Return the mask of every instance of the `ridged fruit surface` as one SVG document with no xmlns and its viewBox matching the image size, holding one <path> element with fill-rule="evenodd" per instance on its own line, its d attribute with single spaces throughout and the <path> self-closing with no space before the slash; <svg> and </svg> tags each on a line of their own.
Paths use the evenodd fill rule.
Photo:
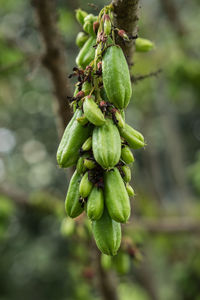
<svg viewBox="0 0 200 300">
<path fill-rule="evenodd" d="M 106 206 L 108 210 L 108 212 L 111 218 L 117 222 L 123 223 L 127 222 L 128 218 L 129 218 L 131 209 L 130 206 L 130 202 L 128 194 L 125 185 L 118 169 L 116 168 L 115 168 L 111 170 L 106 172 L 105 171 L 104 180 L 104 197 Z"/>
<path fill-rule="evenodd" d="M 144 139 L 143 135 L 139 132 L 127 124 L 126 123 L 124 128 L 119 128 L 120 133 L 123 138 L 127 141 L 130 147 L 130 148 L 134 149 L 138 149 L 143 147 L 145 146 Z"/>
<path fill-rule="evenodd" d="M 96 126 L 100 126 L 104 124 L 105 123 L 105 119 L 103 114 L 102 112 L 94 100 L 94 97 L 91 97 L 87 96 L 84 101 L 83 106 L 84 113 L 86 117 L 90 122 Z"/>
<path fill-rule="evenodd" d="M 91 132 L 91 126 L 89 126 L 83 127 L 76 119 L 79 117 L 81 117 L 82 113 L 80 109 L 77 109 L 73 117 L 67 126 L 64 133 L 58 148 L 57 153 L 57 159 L 59 166 L 65 168 L 73 165 L 77 162 L 79 155 L 79 150 L 84 142 L 89 136 Z"/>
<path fill-rule="evenodd" d="M 92 220 L 96 220 L 100 219 L 103 213 L 104 207 L 104 200 L 103 193 L 102 189 L 100 189 L 95 186 L 94 186 L 88 198 L 87 205 L 87 216 Z"/>
<path fill-rule="evenodd" d="M 121 154 L 121 141 L 119 132 L 117 127 L 113 122 L 111 119 L 106 119 L 106 120 L 105 124 L 99 127 L 95 127 L 93 131 L 92 140 L 92 147 L 95 160 L 103 167 L 101 168 L 108 169 L 114 167 L 119 161 Z"/>
<path fill-rule="evenodd" d="M 93 233 L 97 246 L 102 253 L 113 256 L 114 255 L 116 255 L 120 245 L 121 241 L 121 225 L 113 220 L 111 218 L 108 213 L 106 209 L 105 208 L 102 216 L 99 220 L 95 221 L 93 221 L 92 225 L 92 229 Z"/>
<path fill-rule="evenodd" d="M 83 211 L 83 207 L 81 207 L 81 203 L 79 201 L 80 196 L 79 191 L 79 184 L 81 179 L 81 175 L 76 171 L 75 171 L 70 181 L 66 198 L 65 203 L 65 209 L 68 216 L 72 218 L 75 218 L 80 215 Z"/>
<path fill-rule="evenodd" d="M 128 106 L 131 96 L 132 90 L 129 71 L 127 63 L 121 48 L 117 46 L 109 46 L 106 50 L 102 60 L 102 69 L 103 83 L 106 94 L 110 102 L 114 104 L 118 108 L 122 109 Z"/>
<path fill-rule="evenodd" d="M 92 36 L 85 42 L 85 43 L 81 49 L 76 59 L 76 64 L 84 69 L 85 69 L 88 64 L 94 59 L 95 53 L 95 48 L 93 47 L 96 43 L 96 38 Z"/>
</svg>

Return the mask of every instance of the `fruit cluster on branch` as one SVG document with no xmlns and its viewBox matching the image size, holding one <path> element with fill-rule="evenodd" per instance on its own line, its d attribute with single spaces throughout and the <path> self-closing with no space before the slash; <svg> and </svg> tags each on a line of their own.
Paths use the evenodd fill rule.
<svg viewBox="0 0 200 300">
<path fill-rule="evenodd" d="M 97 17 L 78 9 L 76 13 L 77 20 L 83 27 L 84 32 L 79 33 L 76 40 L 77 45 L 81 48 L 76 60 L 77 65 L 69 77 L 77 77 L 78 81 L 75 87 L 74 95 L 69 100 L 74 109 L 74 114 L 64 133 L 57 152 L 57 159 L 59 166 L 64 168 L 76 165 L 76 169 L 70 181 L 65 203 L 66 212 L 69 217 L 76 218 L 85 210 L 88 217 L 92 222 L 92 230 L 97 246 L 106 255 L 116 255 L 121 242 L 121 223 L 126 223 L 130 216 L 130 197 L 134 196 L 134 192 L 129 183 L 131 179 L 131 172 L 128 165 L 135 160 L 130 148 L 137 149 L 145 146 L 143 135 L 125 123 L 125 116 L 124 109 L 128 106 L 132 92 L 130 77 L 128 66 L 122 50 L 115 42 L 116 34 L 126 41 L 132 39 L 124 31 L 115 27 L 113 23 L 113 9 L 110 5 L 103 8 Z"/>
</svg>

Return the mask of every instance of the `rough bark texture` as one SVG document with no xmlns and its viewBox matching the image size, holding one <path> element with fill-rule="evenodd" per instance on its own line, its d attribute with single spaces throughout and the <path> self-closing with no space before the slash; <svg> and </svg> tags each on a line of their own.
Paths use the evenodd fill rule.
<svg viewBox="0 0 200 300">
<path fill-rule="evenodd" d="M 56 110 L 59 135 L 61 135 L 70 119 L 71 119 L 71 112 L 69 104 L 67 101 L 67 95 L 71 95 L 70 86 L 67 77 L 67 66 L 64 46 L 59 32 L 57 28 L 56 20 L 57 20 L 55 0 L 33 0 L 32 2 L 35 9 L 38 20 L 39 29 L 43 39 L 44 43 L 45 51 L 42 62 L 44 66 L 48 69 L 51 75 L 54 87 L 56 98 L 55 106 Z"/>
<path fill-rule="evenodd" d="M 128 36 L 136 36 L 138 27 L 137 28 L 137 23 L 139 19 L 138 14 L 139 16 L 139 0 L 113 0 L 112 3 L 114 7 L 114 14 L 115 18 L 114 19 L 115 25 L 117 28 L 125 30 L 127 32 Z M 129 42 L 125 42 L 121 39 L 119 38 L 117 42 L 122 48 L 127 60 L 129 66 L 133 65 L 133 59 L 134 45 L 135 41 L 134 39 Z"/>
</svg>

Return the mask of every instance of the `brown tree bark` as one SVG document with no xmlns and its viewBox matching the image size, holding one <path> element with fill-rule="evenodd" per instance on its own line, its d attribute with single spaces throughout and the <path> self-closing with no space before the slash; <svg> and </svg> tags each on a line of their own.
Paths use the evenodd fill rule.
<svg viewBox="0 0 200 300">
<path fill-rule="evenodd" d="M 54 87 L 56 98 L 55 106 L 56 110 L 57 120 L 57 124 L 59 135 L 61 136 L 64 130 L 72 115 L 69 104 L 67 100 L 67 96 L 71 95 L 71 90 L 69 82 L 67 76 L 67 59 L 66 57 L 62 39 L 57 27 L 57 22 L 56 5 L 55 0 L 33 0 L 32 3 L 35 9 L 36 15 L 37 16 L 39 29 L 44 43 L 44 53 L 42 61 L 43 65 L 48 69 L 52 79 Z"/>
</svg>

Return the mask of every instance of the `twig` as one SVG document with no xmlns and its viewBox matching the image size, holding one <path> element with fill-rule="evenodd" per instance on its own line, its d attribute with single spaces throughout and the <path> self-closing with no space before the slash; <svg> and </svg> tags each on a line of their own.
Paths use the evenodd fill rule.
<svg viewBox="0 0 200 300">
<path fill-rule="evenodd" d="M 151 72 L 147 74 L 135 76 L 133 74 L 131 77 L 131 82 L 134 83 L 135 83 L 142 80 L 149 78 L 150 77 L 157 76 L 163 71 L 160 69 L 156 70 L 158 71 Z"/>
<path fill-rule="evenodd" d="M 45 48 L 45 52 L 42 60 L 43 64 L 49 71 L 51 75 L 55 90 L 57 101 L 57 108 L 56 108 L 58 120 L 58 128 L 60 136 L 63 133 L 64 129 L 71 118 L 71 113 L 69 104 L 67 101 L 67 95 L 71 95 L 70 86 L 66 75 L 67 73 L 67 68 L 65 52 L 62 40 L 56 24 L 57 17 L 56 14 L 56 9 L 55 0 L 33 0 L 32 2 L 35 8 L 36 14 L 38 18 L 38 23 L 41 34 L 43 38 Z"/>
<path fill-rule="evenodd" d="M 137 34 L 137 25 L 139 18 L 138 16 L 139 12 L 139 0 L 113 0 L 112 3 L 114 7 L 114 12 L 115 18 L 114 20 L 117 27 L 124 30 L 128 33 L 129 36 L 136 36 Z M 134 46 L 135 40 L 131 40 L 130 42 L 125 42 L 121 39 L 118 39 L 118 43 L 122 48 L 126 58 L 129 66 L 133 65 L 133 58 Z"/>
</svg>

